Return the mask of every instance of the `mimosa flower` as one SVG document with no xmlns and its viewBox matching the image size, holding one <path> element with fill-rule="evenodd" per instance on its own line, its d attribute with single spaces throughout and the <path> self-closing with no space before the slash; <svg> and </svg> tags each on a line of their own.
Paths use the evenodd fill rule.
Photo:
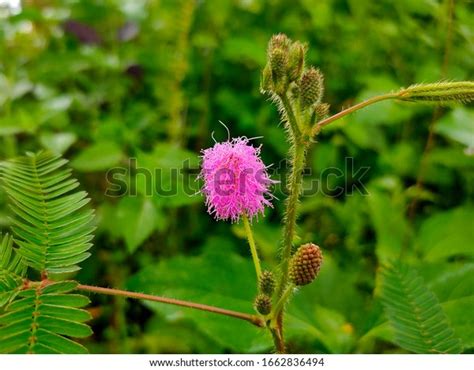
<svg viewBox="0 0 474 370">
<path fill-rule="evenodd" d="M 217 143 L 211 148 L 203 150 L 202 165 L 200 176 L 205 182 L 201 192 L 205 195 L 208 212 L 218 220 L 230 220 L 236 223 L 245 213 L 250 219 L 259 214 L 263 214 L 265 206 L 271 206 L 269 188 L 274 181 L 269 178 L 266 167 L 260 157 L 260 147 L 255 147 L 249 144 L 249 139 L 240 137 L 221 143 Z"/>
</svg>

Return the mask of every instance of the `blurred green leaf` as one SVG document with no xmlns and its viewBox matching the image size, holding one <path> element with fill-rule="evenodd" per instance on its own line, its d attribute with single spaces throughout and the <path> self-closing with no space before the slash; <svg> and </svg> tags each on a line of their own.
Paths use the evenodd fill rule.
<svg viewBox="0 0 474 370">
<path fill-rule="evenodd" d="M 39 139 L 42 145 L 47 149 L 56 154 L 62 154 L 68 150 L 70 146 L 76 142 L 77 138 L 76 134 L 71 132 L 57 133 L 58 134 L 52 133 L 47 132 L 40 135 Z"/>
<path fill-rule="evenodd" d="M 116 211 L 116 222 L 115 227 L 119 229 L 126 243 L 128 251 L 132 253 L 152 234 L 156 227 L 158 215 L 151 199 L 143 197 L 135 197 L 129 196 L 121 199 Z"/>
<path fill-rule="evenodd" d="M 103 171 L 119 164 L 123 156 L 121 148 L 116 144 L 112 142 L 99 142 L 85 149 L 77 156 L 72 160 L 71 165 L 75 170 L 86 172 Z"/>
<path fill-rule="evenodd" d="M 435 126 L 435 132 L 460 143 L 468 147 L 474 147 L 474 110 L 461 107 L 454 109 L 437 122 Z"/>
<path fill-rule="evenodd" d="M 296 308 L 291 310 L 291 312 L 287 317 L 287 326 L 288 334 L 292 337 L 301 340 L 311 338 L 316 339 L 322 343 L 329 353 L 345 353 L 350 352 L 355 340 L 354 329 L 342 314 L 337 311 L 328 309 L 313 303 L 311 309 L 306 311 Z"/>
<path fill-rule="evenodd" d="M 437 263 L 431 266 L 432 274 L 432 278 L 429 283 L 429 287 L 436 295 L 441 302 L 449 301 L 469 296 L 474 296 L 474 263 Z M 422 266 L 426 266 L 425 262 Z"/>
<path fill-rule="evenodd" d="M 465 349 L 470 349 L 474 348 L 474 315 L 472 314 L 474 311 L 474 295 L 468 296 L 453 300 L 448 301 L 442 304 L 443 309 L 448 317 L 451 324 L 457 336 L 458 336 L 462 339 Z"/>
<path fill-rule="evenodd" d="M 425 257 L 427 261 L 436 261 L 446 259 L 452 256 L 460 255 L 467 256 L 474 256 L 474 247 L 472 243 L 474 239 L 474 229 L 473 225 L 474 215 L 474 207 L 467 206 L 436 214 L 425 220 L 422 224 L 416 239 L 416 244 Z"/>
<path fill-rule="evenodd" d="M 161 143 L 156 145 L 152 153 L 139 153 L 137 157 L 137 173 L 136 182 L 138 191 L 145 196 L 153 196 L 157 203 L 162 206 L 175 207 L 202 202 L 202 196 L 198 195 L 199 185 L 196 181 L 199 162 L 198 156 L 194 153 L 171 144 Z"/>
<path fill-rule="evenodd" d="M 385 262 L 389 260 L 398 258 L 403 244 L 407 242 L 407 236 L 409 236 L 409 231 L 405 217 L 405 202 L 403 196 L 398 190 L 394 190 L 392 194 L 373 186 L 369 188 L 369 194 L 367 197 L 372 223 L 376 232 L 377 239 L 375 252 L 380 262 Z"/>
</svg>

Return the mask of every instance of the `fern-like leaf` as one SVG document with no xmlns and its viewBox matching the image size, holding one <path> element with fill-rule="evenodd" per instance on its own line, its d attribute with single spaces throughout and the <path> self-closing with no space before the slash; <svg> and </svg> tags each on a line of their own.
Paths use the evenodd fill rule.
<svg viewBox="0 0 474 370">
<path fill-rule="evenodd" d="M 71 170 L 62 168 L 68 162 L 59 156 L 44 152 L 37 154 L 28 153 L 26 156 L 1 163 L 0 167 L 4 188 L 10 199 L 10 206 L 16 216 L 12 221 L 12 229 L 15 236 L 15 243 L 19 246 L 18 253 L 26 264 L 43 273 L 56 273 L 71 272 L 79 269 L 77 264 L 89 257 L 88 251 L 91 247 L 93 210 L 83 208 L 89 201 L 86 191 L 71 192 L 80 185 L 76 179 L 71 178 Z"/>
<path fill-rule="evenodd" d="M 23 263 L 20 256 L 13 250 L 13 241 L 11 236 L 7 234 L 3 236 L 0 233 L 0 308 L 10 302 L 21 290 L 24 276 L 27 268 Z"/>
<path fill-rule="evenodd" d="M 455 335 L 436 297 L 427 287 L 417 273 L 407 266 L 398 263 L 381 269 L 379 277 L 379 292 L 385 311 L 395 335 L 395 341 L 403 348 L 414 353 L 462 353 L 462 343 Z"/>
<path fill-rule="evenodd" d="M 79 308 L 88 304 L 89 300 L 85 296 L 68 293 L 77 287 L 77 283 L 72 281 L 64 281 L 43 286 L 40 284 L 35 287 L 23 290 L 18 294 L 17 299 L 8 305 L 4 314 L 0 316 L 0 353 L 65 353 L 72 354 L 87 353 L 87 348 L 69 338 L 80 338 L 89 336 L 92 332 L 88 325 L 83 323 L 91 318 L 88 312 Z"/>
</svg>

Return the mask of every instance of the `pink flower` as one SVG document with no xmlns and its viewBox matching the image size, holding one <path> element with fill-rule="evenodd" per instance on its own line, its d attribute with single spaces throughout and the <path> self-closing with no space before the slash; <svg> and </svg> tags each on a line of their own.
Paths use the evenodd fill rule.
<svg viewBox="0 0 474 370">
<path fill-rule="evenodd" d="M 266 167 L 260 158 L 260 147 L 256 148 L 249 144 L 249 139 L 240 137 L 221 143 L 217 143 L 211 148 L 203 150 L 202 163 L 202 169 L 199 177 L 205 181 L 202 191 L 206 198 L 206 204 L 208 208 L 208 212 L 218 220 L 225 220 L 238 221 L 242 215 L 246 214 L 250 219 L 259 214 L 263 214 L 264 206 L 272 206 L 266 196 L 270 198 L 269 188 L 273 181 L 269 178 Z"/>
</svg>

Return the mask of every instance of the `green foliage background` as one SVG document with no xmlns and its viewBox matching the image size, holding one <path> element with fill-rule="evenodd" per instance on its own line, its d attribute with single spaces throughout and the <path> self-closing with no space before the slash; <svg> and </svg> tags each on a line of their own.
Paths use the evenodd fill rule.
<svg viewBox="0 0 474 370">
<path fill-rule="evenodd" d="M 452 23 L 448 18 L 451 1 L 421 0 L 326 0 L 322 1 L 236 0 L 203 1 L 89 0 L 78 1 L 28 0 L 20 13 L 10 16 L 0 7 L 0 160 L 45 148 L 70 159 L 74 172 L 97 210 L 97 236 L 89 258 L 78 273 L 64 276 L 77 278 L 81 283 L 116 287 L 186 299 L 249 312 L 255 292 L 254 274 L 241 225 L 215 221 L 206 213 L 201 195 L 189 196 L 182 190 L 183 175 L 174 180 L 167 170 L 198 165 L 200 149 L 212 146 L 211 131 L 219 141 L 228 135 L 217 120 L 227 123 L 233 136 L 262 137 L 264 162 L 280 164 L 288 149 L 275 107 L 259 93 L 260 72 L 266 61 L 265 47 L 272 34 L 280 32 L 309 44 L 308 62 L 320 67 L 326 78 L 326 97 L 334 112 L 359 100 L 417 82 L 474 79 L 473 7 L 469 2 L 455 1 Z M 415 347 L 397 325 L 387 324 L 394 310 L 383 311 L 383 303 L 395 299 L 405 304 L 407 318 L 429 302 L 441 302 L 435 317 L 448 322 L 466 353 L 474 349 L 474 208 L 472 203 L 474 184 L 474 110 L 470 107 L 438 108 L 386 101 L 350 116 L 324 130 L 309 156 L 308 165 L 313 172 L 305 180 L 320 179 L 323 192 L 302 198 L 299 234 L 302 242 L 311 241 L 321 245 L 325 259 L 319 280 L 298 292 L 288 313 L 286 333 L 292 353 L 381 353 L 430 351 L 430 346 Z M 245 323 L 187 309 L 99 296 L 90 296 L 93 336 L 79 341 L 95 353 L 202 353 L 264 352 L 272 349 L 268 335 Z M 147 196 L 147 178 L 133 171 L 125 179 L 135 196 L 108 196 L 107 170 L 119 166 L 127 168 L 132 157 L 140 168 L 164 170 L 161 178 L 153 177 L 151 184 L 178 189 L 175 197 Z M 284 193 L 277 185 L 275 207 L 253 225 L 265 266 L 276 267 Z M 344 170 L 346 157 L 354 158 L 354 168 L 371 167 L 363 180 L 369 194 L 340 195 L 330 191 L 336 186 L 350 188 L 354 179 L 328 177 L 324 170 L 332 166 Z M 416 292 L 427 301 L 383 289 L 394 281 L 408 285 L 414 279 L 421 282 Z M 0 192 L 0 229 L 11 225 L 4 192 Z M 382 265 L 400 259 L 405 266 L 391 265 L 381 273 Z M 430 126 L 434 137 L 426 151 Z M 414 186 L 421 177 L 422 187 Z"/>
</svg>

